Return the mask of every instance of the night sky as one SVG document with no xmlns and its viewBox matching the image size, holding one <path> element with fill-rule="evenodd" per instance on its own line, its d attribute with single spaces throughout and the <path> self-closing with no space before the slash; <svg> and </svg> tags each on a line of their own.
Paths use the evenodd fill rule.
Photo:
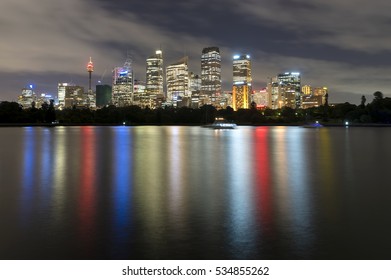
<svg viewBox="0 0 391 280">
<path fill-rule="evenodd" d="M 287 71 L 302 72 L 302 85 L 325 86 L 329 88 L 330 102 L 349 102 L 358 104 L 363 93 L 371 101 L 375 91 L 382 91 L 385 96 L 390 96 L 391 80 L 391 15 L 391 2 L 387 0 L 311 0 L 208 0 L 179 1 L 169 0 L 152 1 L 130 0 L 1 0 L 0 5 L 0 100 L 16 100 L 23 87 L 33 83 L 38 93 L 45 92 L 56 94 L 57 82 L 71 82 L 88 87 L 86 65 L 91 55 L 94 63 L 93 84 L 100 80 L 104 83 L 111 83 L 111 68 L 123 65 L 128 51 L 132 56 L 136 79 L 145 81 L 145 59 L 162 46 L 165 66 L 176 61 L 184 55 L 189 55 L 189 70 L 200 75 L 200 59 L 202 48 L 210 46 L 219 46 L 222 56 L 223 90 L 229 90 L 232 82 L 232 56 L 237 53 L 251 54 L 254 85 L 255 89 L 265 88 L 268 78 Z"/>
</svg>

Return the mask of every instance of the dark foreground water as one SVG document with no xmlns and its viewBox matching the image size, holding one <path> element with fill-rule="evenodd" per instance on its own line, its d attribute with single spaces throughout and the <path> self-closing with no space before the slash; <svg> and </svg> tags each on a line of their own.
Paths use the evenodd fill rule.
<svg viewBox="0 0 391 280">
<path fill-rule="evenodd" d="M 311 129 L 296 127 L 241 127 L 235 130 L 218 131 L 199 127 L 106 127 L 0 128 L 0 259 L 391 259 L 391 128 L 333 128 Z"/>
</svg>

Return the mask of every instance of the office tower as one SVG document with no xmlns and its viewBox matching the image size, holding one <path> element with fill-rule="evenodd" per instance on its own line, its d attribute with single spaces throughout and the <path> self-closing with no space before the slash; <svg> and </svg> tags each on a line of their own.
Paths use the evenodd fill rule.
<svg viewBox="0 0 391 280">
<path fill-rule="evenodd" d="M 132 62 L 129 54 L 123 66 L 114 68 L 113 72 L 112 95 L 112 104 L 118 107 L 130 106 L 133 102 L 133 75 Z"/>
<path fill-rule="evenodd" d="M 170 65 L 166 67 L 166 74 L 167 96 L 167 101 L 171 103 L 172 105 L 176 106 L 178 100 L 180 100 L 184 97 L 189 97 L 189 82 L 188 61 L 188 57 L 186 56 L 181 59 L 176 63 Z"/>
<path fill-rule="evenodd" d="M 147 96 L 146 91 L 146 83 L 143 81 L 141 81 L 136 79 L 134 80 L 133 95 L 133 105 L 135 105 L 139 106 L 143 108 L 147 107 L 151 108 L 151 101 L 149 96 Z"/>
<path fill-rule="evenodd" d="M 146 61 L 146 94 L 148 95 L 155 96 L 159 94 L 163 94 L 163 59 L 162 52 L 161 50 L 157 50 L 154 55 L 149 57 Z"/>
<path fill-rule="evenodd" d="M 262 109 L 263 109 L 269 106 L 269 97 L 266 88 L 264 88 L 260 90 L 254 90 L 253 94 L 252 95 L 252 101 L 256 103 L 257 108 Z"/>
<path fill-rule="evenodd" d="M 98 84 L 100 85 L 96 85 L 96 106 L 99 107 L 103 107 L 110 104 L 112 97 L 112 87 L 109 85 L 104 85 Z"/>
<path fill-rule="evenodd" d="M 251 103 L 250 97 L 252 89 L 251 66 L 251 61 L 249 55 L 235 55 L 233 58 L 233 84 L 232 101 L 233 109 L 235 110 L 242 109 L 246 109 L 250 108 L 250 101 Z"/>
<path fill-rule="evenodd" d="M 18 96 L 18 102 L 24 109 L 31 108 L 33 103 L 33 101 L 35 105 L 36 98 L 36 94 L 35 94 L 33 89 L 33 85 L 29 85 L 29 87 L 27 88 L 23 88 L 22 90 L 22 94 Z"/>
<path fill-rule="evenodd" d="M 191 94 L 191 101 L 189 105 L 189 107 L 194 108 L 199 108 L 200 106 L 200 94 L 201 90 L 202 80 L 200 76 L 192 72 L 190 72 L 189 77 L 189 90 Z"/>
<path fill-rule="evenodd" d="M 68 83 L 59 83 L 58 86 L 58 91 L 59 107 L 60 109 L 65 108 L 80 107 L 84 107 L 84 87 L 83 87 Z"/>
<path fill-rule="evenodd" d="M 282 101 L 283 106 L 294 108 L 299 108 L 301 104 L 301 78 L 300 73 L 294 72 L 287 72 L 283 74 L 280 74 L 277 76 L 277 80 L 282 89 L 281 95 L 282 94 L 283 95 L 281 100 L 279 101 Z"/>
<path fill-rule="evenodd" d="M 215 97 L 221 94 L 221 83 L 222 85 L 221 76 L 221 57 L 220 52 L 218 47 L 207 47 L 202 50 L 201 61 L 201 95 L 209 97 L 213 104 Z"/>
</svg>

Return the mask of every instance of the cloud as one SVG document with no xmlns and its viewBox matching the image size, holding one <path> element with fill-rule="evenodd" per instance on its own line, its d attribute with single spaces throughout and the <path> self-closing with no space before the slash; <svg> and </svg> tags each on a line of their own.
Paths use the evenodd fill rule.
<svg viewBox="0 0 391 280">
<path fill-rule="evenodd" d="M 343 49 L 350 50 L 356 50 L 369 53 L 385 51 L 389 51 L 388 47 L 391 42 L 391 36 L 388 31 L 390 22 L 389 11 L 391 7 L 391 2 L 384 0 L 378 0 L 374 3 L 370 1 L 362 0 L 349 0 L 345 1 L 333 0 L 328 1 L 318 0 L 314 0 L 310 2 L 303 0 L 267 0 L 260 2 L 256 0 L 243 0 L 237 4 L 237 8 L 242 10 L 242 12 L 251 16 L 253 20 L 258 20 L 270 25 L 292 31 L 299 35 L 301 44 L 310 43 L 324 44 Z"/>
</svg>

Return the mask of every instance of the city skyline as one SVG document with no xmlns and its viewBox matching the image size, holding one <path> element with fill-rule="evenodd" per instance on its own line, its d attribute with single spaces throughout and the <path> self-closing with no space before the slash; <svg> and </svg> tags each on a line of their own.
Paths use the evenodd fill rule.
<svg viewBox="0 0 391 280">
<path fill-rule="evenodd" d="M 376 1 L 376 5 L 360 1 L 340 3 L 336 1 L 325 3 L 319 0 L 308 3 L 300 0 L 292 1 L 265 1 L 245 0 L 237 3 L 233 1 L 215 1 L 211 3 L 202 0 L 195 3 L 178 3 L 171 1 L 147 3 L 124 3 L 120 5 L 108 0 L 69 1 L 65 3 L 58 1 L 38 0 L 34 2 L 4 0 L 0 5 L 2 16 L 2 40 L 0 44 L 0 80 L 2 84 L 0 100 L 15 100 L 25 86 L 33 83 L 37 90 L 55 94 L 58 82 L 72 82 L 88 88 L 88 77 L 85 71 L 86 58 L 94 57 L 93 85 L 99 80 L 110 85 L 112 68 L 122 65 L 128 51 L 132 54 L 135 78 L 145 81 L 145 61 L 156 49 L 163 49 L 165 67 L 185 55 L 189 57 L 189 71 L 200 75 L 200 59 L 202 48 L 209 46 L 219 46 L 222 59 L 222 90 L 230 90 L 232 81 L 232 56 L 238 53 L 249 53 L 252 58 L 252 72 L 254 89 L 265 87 L 269 79 L 278 73 L 291 72 L 300 72 L 303 78 L 302 83 L 314 86 L 329 86 L 330 102 L 345 102 L 359 103 L 361 95 L 366 95 L 369 102 L 373 92 L 378 90 L 389 96 L 391 66 L 387 65 L 391 54 L 387 48 L 391 38 L 387 31 L 387 8 L 391 5 L 385 1 Z"/>
</svg>

